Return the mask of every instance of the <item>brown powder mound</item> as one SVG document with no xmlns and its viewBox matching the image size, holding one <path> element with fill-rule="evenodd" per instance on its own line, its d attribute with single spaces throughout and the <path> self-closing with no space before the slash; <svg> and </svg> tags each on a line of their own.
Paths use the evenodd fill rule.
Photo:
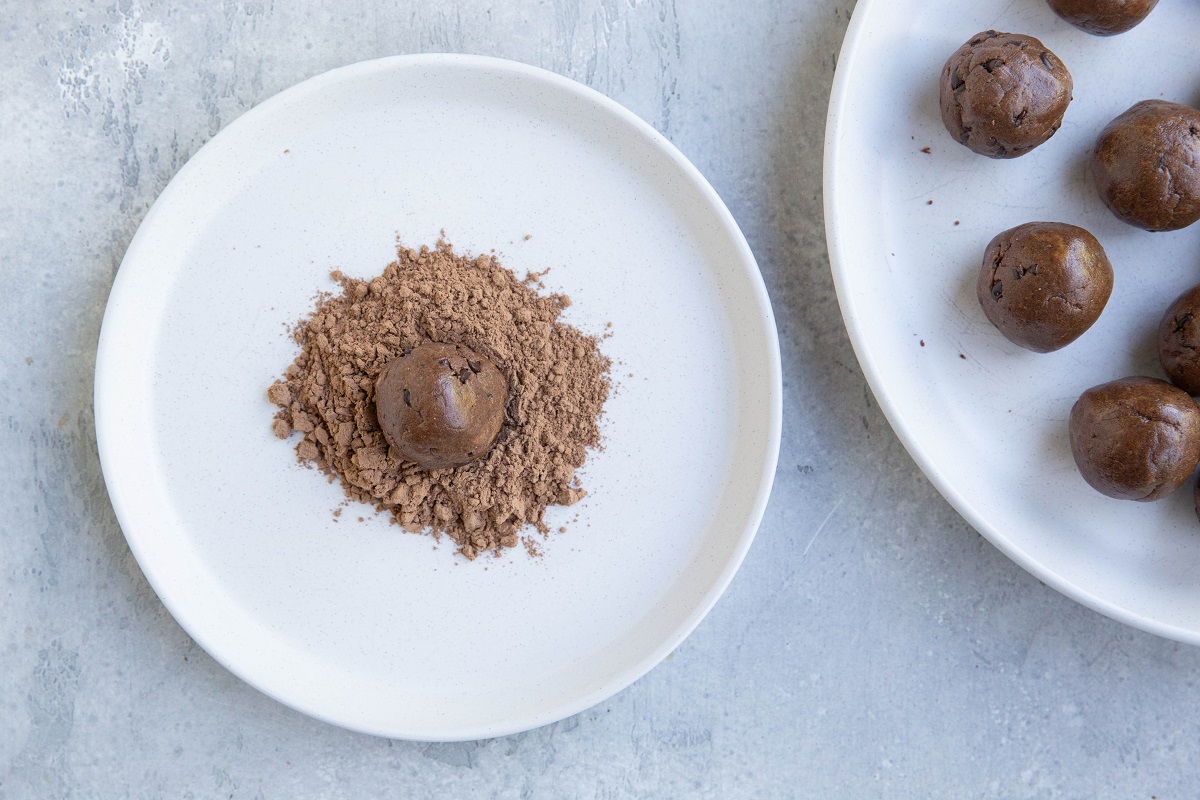
<svg viewBox="0 0 1200 800">
<path fill-rule="evenodd" d="M 300 459 L 339 479 L 347 495 L 388 512 L 408 531 L 450 535 L 467 558 L 517 545 L 519 529 L 530 523 L 547 534 L 543 518 L 547 505 L 575 503 L 585 495 L 574 475 L 600 437 L 598 419 L 608 395 L 610 359 L 600 353 L 598 337 L 587 336 L 558 319 L 571 300 L 565 295 L 540 296 L 490 256 L 469 257 L 456 254 L 450 245 L 440 241 L 435 250 L 398 248 L 397 260 L 369 282 L 331 273 L 343 290 L 337 296 L 319 296 L 314 312 L 298 324 L 292 335 L 302 350 L 283 378 L 268 389 L 268 399 L 281 408 L 272 424 L 275 434 L 284 439 L 294 431 L 304 435 L 295 448 Z M 375 378 L 393 356 L 426 340 L 463 344 L 488 358 L 507 375 L 510 387 L 504 426 L 494 447 L 483 459 L 455 468 L 423 471 L 391 450 L 379 428 L 374 405 Z"/>
</svg>

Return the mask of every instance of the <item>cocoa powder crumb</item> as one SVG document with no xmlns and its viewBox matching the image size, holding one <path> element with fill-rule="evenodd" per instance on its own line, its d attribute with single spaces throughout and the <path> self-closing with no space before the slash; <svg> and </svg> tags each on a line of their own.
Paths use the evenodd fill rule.
<svg viewBox="0 0 1200 800">
<path fill-rule="evenodd" d="M 405 531 L 448 535 L 468 559 L 518 545 L 520 529 L 532 524 L 545 536 L 544 511 L 551 504 L 571 505 L 587 495 L 576 479 L 576 471 L 600 440 L 599 419 L 610 389 L 610 359 L 599 352 L 600 338 L 586 335 L 558 319 L 571 300 L 563 294 L 539 295 L 530 284 L 540 285 L 544 271 L 523 282 L 490 255 L 462 256 L 441 240 L 434 249 L 397 247 L 397 259 L 375 278 L 360 281 L 335 270 L 330 276 L 341 286 L 340 294 L 318 293 L 313 312 L 291 331 L 301 351 L 282 377 L 267 389 L 268 400 L 280 407 L 271 426 L 279 438 L 301 433 L 296 449 L 298 459 L 341 481 L 347 496 L 389 514 Z M 380 432 L 374 406 L 375 379 L 390 359 L 425 340 L 465 345 L 488 358 L 507 375 L 510 387 L 503 428 L 495 445 L 484 458 L 461 467 L 427 471 L 398 457 Z"/>
<path fill-rule="evenodd" d="M 538 542 L 529 535 L 521 537 L 521 541 L 524 546 L 527 553 L 531 558 L 540 558 L 545 554 Z"/>
<path fill-rule="evenodd" d="M 540 271 L 528 271 L 524 280 L 524 284 L 528 287 L 533 288 L 544 289 L 545 285 L 542 279 L 550 272 L 551 268 L 547 268 Z M 569 298 L 566 298 L 568 306 L 570 303 Z"/>
</svg>

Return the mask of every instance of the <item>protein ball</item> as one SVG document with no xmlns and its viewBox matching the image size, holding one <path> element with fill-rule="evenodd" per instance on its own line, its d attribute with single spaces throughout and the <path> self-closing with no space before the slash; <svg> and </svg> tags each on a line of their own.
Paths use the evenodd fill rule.
<svg viewBox="0 0 1200 800">
<path fill-rule="evenodd" d="M 1160 322 L 1158 332 L 1158 351 L 1161 366 L 1171 382 L 1193 396 L 1200 395 L 1200 317 L 1200 284 L 1182 293 L 1167 309 Z"/>
<path fill-rule="evenodd" d="M 1094 387 L 1084 392 L 1073 406 L 1069 422 L 1069 434 L 1074 459 L 1083 478 L 1096 490 L 1111 497 L 1139 501 L 1157 500 L 1170 494 L 1190 479 L 1200 459 L 1200 408 L 1186 392 L 1164 381 L 1140 376 L 1121 379 Z"/>
<path fill-rule="evenodd" d="M 990 30 L 975 35 L 949 58 L 942 71 L 940 83 L 940 100 L 942 119 L 946 128 L 955 139 L 976 153 L 995 158 L 1016 158 L 1046 142 L 1059 129 L 1073 93 L 1072 76 L 1059 58 L 1034 37 Z"/>
<path fill-rule="evenodd" d="M 1113 286 L 1113 270 L 1105 251 L 1097 239 L 1085 229 L 1064 223 L 1032 222 L 1010 229 L 996 236 L 987 246 L 977 281 L 977 296 L 986 316 L 1007 339 L 1024 348 L 1041 353 L 1057 350 L 1076 340 L 1096 322 L 1108 302 Z"/>
<path fill-rule="evenodd" d="M 1181 104 L 1159 100 L 1147 100 L 1138 103 L 1109 123 L 1102 132 L 1094 150 L 1091 162 L 1096 187 L 1105 204 L 1121 220 L 1149 231 L 1169 231 L 1184 228 L 1200 220 L 1200 111 Z"/>
<path fill-rule="evenodd" d="M 1142 22 L 1158 4 L 1158 0 L 1047 0 L 1051 9 L 1067 22 L 1091 34 L 1099 36 L 1110 36 L 1126 32 Z"/>
<path fill-rule="evenodd" d="M 376 412 L 381 430 L 389 444 L 404 459 L 427 469 L 461 466 L 485 455 L 495 442 L 504 422 L 508 387 L 506 377 L 492 362 L 465 346 L 426 341 L 390 361 L 381 372 L 376 384 Z"/>
</svg>

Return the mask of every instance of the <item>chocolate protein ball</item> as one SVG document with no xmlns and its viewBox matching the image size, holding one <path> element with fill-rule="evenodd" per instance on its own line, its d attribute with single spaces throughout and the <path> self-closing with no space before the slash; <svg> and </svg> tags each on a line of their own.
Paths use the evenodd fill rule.
<svg viewBox="0 0 1200 800">
<path fill-rule="evenodd" d="M 1007 339 L 1024 348 L 1041 353 L 1057 350 L 1074 341 L 1096 322 L 1107 303 L 1113 287 L 1113 270 L 1104 250 L 1095 237 L 1085 229 L 1064 223 L 1035 222 L 1018 226 L 996 236 L 987 246 L 977 281 L 977 296 L 986 316 Z"/>
<path fill-rule="evenodd" d="M 1061 61 L 1035 37 L 989 30 L 976 35 L 951 55 L 943 68 L 940 83 L 940 99 L 942 119 L 947 130 L 961 143 L 977 153 L 994 158 L 1014 158 L 1024 154 L 1046 141 L 1059 129 L 1073 93 L 1073 79 Z"/>
<path fill-rule="evenodd" d="M 490 360 L 461 345 L 436 343 L 428 340 L 387 363 L 376 382 L 375 403 L 380 428 L 389 444 L 404 460 L 414 462 L 425 469 L 438 469 L 463 465 L 485 455 L 495 442 L 504 422 L 508 385 L 506 377 Z"/>
<path fill-rule="evenodd" d="M 1160 322 L 1158 332 L 1158 348 L 1160 363 L 1171 382 L 1191 395 L 1200 397 L 1200 284 L 1182 294 L 1169 306 Z"/>
<path fill-rule="evenodd" d="M 1189 479 L 1200 461 L 1200 406 L 1184 391 L 1162 380 L 1140 376 L 1121 379 L 1094 387 L 1084 392 L 1073 406 L 1069 421 L 1069 433 L 1072 452 L 1080 473 L 1093 488 L 1110 497 L 1140 501 L 1156 500 L 1171 494 Z"/>
<path fill-rule="evenodd" d="M 1097 36 L 1110 36 L 1126 32 L 1142 22 L 1158 4 L 1158 0 L 1048 0 L 1049 6 L 1062 18 L 1076 27 Z"/>
<path fill-rule="evenodd" d="M 1130 224 L 1151 231 L 1169 231 L 1184 228 L 1200 220 L 1200 111 L 1185 105 L 1161 100 L 1147 100 L 1138 103 L 1109 123 L 1102 132 L 1094 150 L 1091 162 L 1095 183 L 1101 197 L 1115 216 Z"/>
</svg>

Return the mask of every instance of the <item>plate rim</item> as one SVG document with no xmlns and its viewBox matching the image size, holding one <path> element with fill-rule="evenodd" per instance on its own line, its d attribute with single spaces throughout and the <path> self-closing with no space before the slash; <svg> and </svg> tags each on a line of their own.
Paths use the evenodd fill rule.
<svg viewBox="0 0 1200 800">
<path fill-rule="evenodd" d="M 466 741 L 511 735 L 562 720 L 609 699 L 640 679 L 676 649 L 712 610 L 740 568 L 760 526 L 771 492 L 778 463 L 782 428 L 782 369 L 777 325 L 762 273 L 745 237 L 730 211 L 705 177 L 664 135 L 617 101 L 571 78 L 521 62 L 489 56 L 451 53 L 401 54 L 351 63 L 311 76 L 274 94 L 239 116 L 193 153 L 154 200 L 125 251 L 108 296 L 97 345 L 92 398 L 98 454 L 107 494 L 126 542 L 151 588 L 180 627 L 221 666 L 250 686 L 290 708 L 338 727 L 387 738 L 435 742 Z M 121 432 L 106 408 L 114 407 L 120 388 L 112 377 L 118 357 L 113 329 L 123 298 L 129 293 L 126 263 L 138 261 L 148 231 L 188 178 L 218 151 L 212 145 L 299 95 L 378 74 L 421 67 L 477 70 L 503 74 L 574 96 L 599 108 L 618 125 L 627 125 L 650 144 L 660 156 L 672 162 L 720 221 L 721 229 L 737 254 L 736 273 L 759 312 L 756 322 L 760 336 L 769 345 L 766 352 L 768 413 L 765 426 L 766 448 L 759 456 L 760 476 L 752 504 L 726 564 L 696 604 L 668 636 L 603 682 L 569 702 L 523 711 L 502 721 L 459 727 L 413 726 L 403 721 L 385 730 L 330 716 L 315 698 L 293 697 L 252 679 L 237 667 L 236 653 L 224 652 L 203 629 L 198 636 L 195 616 L 171 591 L 166 579 L 140 542 L 147 533 L 131 533 L 137 492 L 122 484 L 116 443 Z"/>
<path fill-rule="evenodd" d="M 835 175 L 839 161 L 839 144 L 844 112 L 852 90 L 852 78 L 868 29 L 868 18 L 877 4 L 875 0 L 860 0 L 854 10 L 838 57 L 826 121 L 823 166 L 823 209 L 831 270 L 842 319 L 856 357 L 881 410 L 910 456 L 942 496 L 980 534 L 1005 555 L 1040 581 L 1073 600 L 1112 619 L 1153 634 L 1192 645 L 1200 644 L 1200 629 L 1194 630 L 1133 611 L 1067 579 L 1030 555 L 1001 530 L 986 519 L 967 498 L 953 488 L 947 476 L 940 471 L 907 422 L 902 411 L 893 400 L 874 361 L 870 357 L 865 335 L 850 321 L 854 315 L 854 303 L 846 277 L 851 268 L 841 248 L 842 227 L 838 212 L 840 201 Z"/>
</svg>

